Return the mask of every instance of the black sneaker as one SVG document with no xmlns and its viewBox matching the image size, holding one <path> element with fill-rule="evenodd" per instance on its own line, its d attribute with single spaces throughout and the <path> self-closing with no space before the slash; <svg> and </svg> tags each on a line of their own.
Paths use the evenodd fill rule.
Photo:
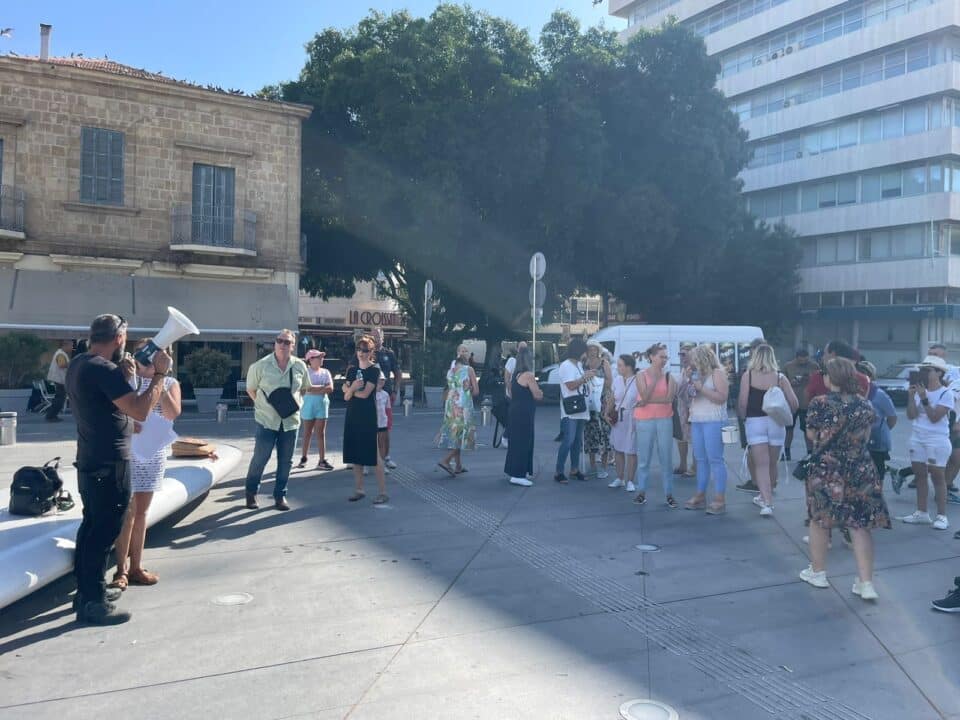
<svg viewBox="0 0 960 720">
<path fill-rule="evenodd" d="M 111 604 L 120 599 L 123 592 L 120 588 L 115 588 L 107 587 L 105 590 L 105 599 Z M 72 603 L 72 608 L 74 612 L 77 612 L 82 602 L 82 595 L 77 591 L 74 596 Z"/>
<path fill-rule="evenodd" d="M 760 492 L 758 486 L 752 481 L 748 481 L 741 484 L 736 485 L 736 489 L 743 492 L 754 493 Z"/>
<path fill-rule="evenodd" d="M 946 597 L 941 600 L 936 600 L 932 601 L 932 605 L 935 610 L 952 613 L 960 612 L 960 576 L 955 577 L 955 585 L 954 589 L 950 591 Z"/>
<path fill-rule="evenodd" d="M 579 481 L 586 481 L 587 477 L 582 473 L 578 471 L 576 472 L 572 472 L 570 477 Z"/>
<path fill-rule="evenodd" d="M 561 484 L 567 484 L 568 482 L 566 476 L 562 473 L 557 473 L 554 477 L 555 481 Z"/>
<path fill-rule="evenodd" d="M 785 459 L 785 460 L 789 462 L 792 461 L 791 454 L 791 450 L 789 449 L 785 449 L 783 454 Z"/>
<path fill-rule="evenodd" d="M 77 622 L 96 625 L 115 625 L 124 623 L 129 621 L 132 616 L 130 612 L 117 609 L 116 605 L 110 602 L 85 602 L 77 613 Z"/>
</svg>

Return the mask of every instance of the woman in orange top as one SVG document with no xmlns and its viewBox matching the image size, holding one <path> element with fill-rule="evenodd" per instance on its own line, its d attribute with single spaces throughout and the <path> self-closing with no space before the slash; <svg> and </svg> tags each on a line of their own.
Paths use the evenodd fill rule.
<svg viewBox="0 0 960 720">
<path fill-rule="evenodd" d="M 639 491 L 633 501 L 638 504 L 646 503 L 646 488 L 655 442 L 658 450 L 666 505 L 674 509 L 679 506 L 673 497 L 672 451 L 673 441 L 672 403 L 677 391 L 676 382 L 666 369 L 668 358 L 666 345 L 657 342 L 647 350 L 645 354 L 651 366 L 637 374 L 638 397 L 633 413 L 637 453 L 637 464 L 636 483 Z"/>
</svg>

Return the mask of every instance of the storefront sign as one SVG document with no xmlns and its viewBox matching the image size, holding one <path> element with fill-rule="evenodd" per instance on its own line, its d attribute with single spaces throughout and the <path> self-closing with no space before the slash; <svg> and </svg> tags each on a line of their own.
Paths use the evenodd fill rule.
<svg viewBox="0 0 960 720">
<path fill-rule="evenodd" d="M 355 326 L 372 326 L 406 328 L 406 319 L 403 313 L 393 312 L 351 310 L 348 314 L 348 324 Z"/>
</svg>

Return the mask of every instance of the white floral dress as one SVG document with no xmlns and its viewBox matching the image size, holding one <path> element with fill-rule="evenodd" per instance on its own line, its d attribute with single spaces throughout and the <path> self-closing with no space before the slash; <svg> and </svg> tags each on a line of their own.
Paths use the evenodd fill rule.
<svg viewBox="0 0 960 720">
<path fill-rule="evenodd" d="M 161 489 L 165 472 L 166 460 L 170 450 L 169 444 L 157 451 L 151 458 L 144 460 L 138 458 L 135 454 L 131 454 L 131 488 L 132 492 L 156 492 Z M 149 383 L 143 382 L 143 378 L 134 378 L 136 392 L 141 395 L 148 389 Z M 164 390 L 168 392 L 176 380 L 169 376 L 164 378 Z M 150 411 L 161 415 L 160 402 Z"/>
</svg>

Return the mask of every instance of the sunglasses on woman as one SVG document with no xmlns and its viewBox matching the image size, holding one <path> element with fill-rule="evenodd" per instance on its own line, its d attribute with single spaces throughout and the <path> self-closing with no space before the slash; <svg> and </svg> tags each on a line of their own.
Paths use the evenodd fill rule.
<svg viewBox="0 0 960 720">
<path fill-rule="evenodd" d="M 358 347 L 357 350 L 358 353 L 363 353 L 365 354 L 371 352 L 371 348 L 367 347 Z"/>
</svg>

